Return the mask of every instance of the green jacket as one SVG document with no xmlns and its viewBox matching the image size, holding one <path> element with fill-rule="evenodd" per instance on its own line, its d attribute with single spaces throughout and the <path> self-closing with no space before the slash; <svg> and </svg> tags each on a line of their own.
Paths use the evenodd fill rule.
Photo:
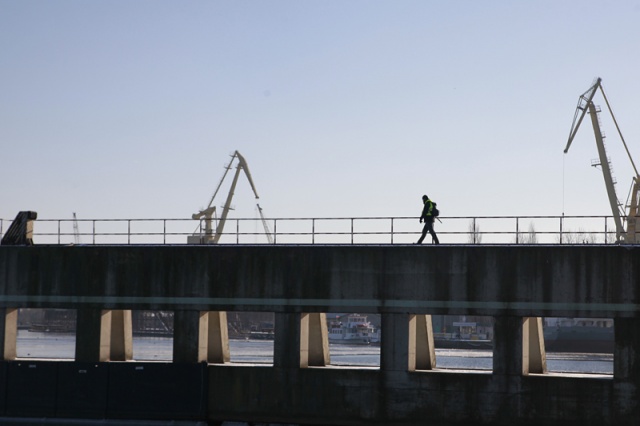
<svg viewBox="0 0 640 426">
<path fill-rule="evenodd" d="M 433 220 L 433 217 L 432 213 L 433 209 L 433 202 L 429 199 L 427 199 L 424 203 L 424 205 L 421 216 L 420 218 L 426 220 Z"/>
</svg>

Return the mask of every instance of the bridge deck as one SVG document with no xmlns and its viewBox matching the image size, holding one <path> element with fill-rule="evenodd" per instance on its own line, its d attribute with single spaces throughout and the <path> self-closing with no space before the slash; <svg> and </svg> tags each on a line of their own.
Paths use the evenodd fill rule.
<svg viewBox="0 0 640 426">
<path fill-rule="evenodd" d="M 638 247 L 604 246 L 293 246 L 60 246 L 0 247 L 0 304 L 5 310 L 5 325 L 16 308 L 77 308 L 80 328 L 77 343 L 83 356 L 99 353 L 100 321 L 105 312 L 135 309 L 175 310 L 174 358 L 196 365 L 202 340 L 202 312 L 268 311 L 276 314 L 276 337 L 273 367 L 232 366 L 211 363 L 206 370 L 207 409 L 199 415 L 211 420 L 265 421 L 308 424 L 471 424 L 634 425 L 640 413 L 640 260 Z M 528 334 L 535 328 L 530 317 L 562 317 L 609 317 L 615 320 L 614 373 L 610 380 L 529 373 Z M 494 317 L 493 372 L 486 374 L 440 372 L 416 365 L 416 330 L 429 314 L 485 315 Z M 379 369 L 314 368 L 310 333 L 314 312 L 369 312 L 382 314 L 381 364 Z M 5 360 L 8 334 L 4 326 Z M 178 369 L 179 362 L 164 367 Z"/>
</svg>

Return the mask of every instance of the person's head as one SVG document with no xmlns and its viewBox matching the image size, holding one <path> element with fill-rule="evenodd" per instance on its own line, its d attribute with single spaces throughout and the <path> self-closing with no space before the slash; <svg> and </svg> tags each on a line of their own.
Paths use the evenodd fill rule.
<svg viewBox="0 0 640 426">
<path fill-rule="evenodd" d="M 427 200 L 428 200 L 428 196 L 427 195 L 423 195 L 422 198 L 423 202 Z"/>
</svg>

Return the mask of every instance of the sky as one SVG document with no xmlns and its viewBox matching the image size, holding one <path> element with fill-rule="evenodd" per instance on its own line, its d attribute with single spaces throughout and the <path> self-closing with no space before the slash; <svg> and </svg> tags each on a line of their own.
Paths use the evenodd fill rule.
<svg viewBox="0 0 640 426">
<path fill-rule="evenodd" d="M 600 76 L 634 160 L 640 162 L 640 78 L 640 0 L 601 1 L 359 0 L 169 1 L 157 0 L 0 0 L 0 218 L 10 220 L 21 210 L 34 210 L 43 219 L 92 218 L 187 218 L 207 206 L 235 149 L 246 158 L 266 217 L 418 217 L 423 193 L 435 200 L 443 216 L 609 215 L 610 211 L 601 171 L 590 166 L 597 153 L 591 124 L 586 120 L 567 154 L 563 154 L 579 96 Z M 620 200 L 626 200 L 633 172 L 600 95 L 594 101 L 603 108 L 602 119 Z M 232 217 L 255 217 L 255 201 L 247 180 L 241 175 L 234 198 Z M 229 189 L 222 189 L 214 204 L 222 205 Z"/>
</svg>

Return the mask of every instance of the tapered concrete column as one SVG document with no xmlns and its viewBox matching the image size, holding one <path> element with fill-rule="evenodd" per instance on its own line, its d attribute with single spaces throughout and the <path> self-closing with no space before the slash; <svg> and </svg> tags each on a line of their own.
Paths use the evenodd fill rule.
<svg viewBox="0 0 640 426">
<path fill-rule="evenodd" d="M 194 363 L 206 361 L 207 353 L 207 343 L 208 317 L 207 312 L 178 310 L 180 311 L 174 311 L 173 356 L 173 362 L 188 363 Z"/>
<path fill-rule="evenodd" d="M 382 333 L 381 342 L 381 370 L 386 371 L 409 371 L 409 343 L 410 337 L 409 314 L 399 314 L 383 313 L 381 320 Z"/>
<path fill-rule="evenodd" d="M 523 338 L 522 342 L 523 348 L 523 374 L 526 375 L 531 373 L 536 374 L 542 374 L 547 372 L 546 358 L 546 354 L 543 331 L 543 323 L 541 317 L 528 317 L 523 319 Z"/>
<path fill-rule="evenodd" d="M 207 329 L 205 336 L 207 336 L 207 357 L 206 359 L 208 363 L 224 364 L 230 361 L 230 356 L 228 332 L 227 312 L 221 311 L 206 312 L 206 318 L 205 325 Z"/>
<path fill-rule="evenodd" d="M 522 349 L 523 331 L 523 319 L 519 317 L 507 316 L 495 317 L 494 326 L 493 370 L 494 375 L 522 376 L 523 372 L 523 353 Z"/>
<path fill-rule="evenodd" d="M 329 346 L 326 313 L 306 313 L 301 315 L 300 342 L 300 367 L 305 368 L 309 366 L 325 366 L 330 364 Z"/>
<path fill-rule="evenodd" d="M 111 346 L 112 310 L 86 309 L 78 309 L 77 314 L 75 360 L 79 362 L 105 362 L 110 360 Z"/>
<path fill-rule="evenodd" d="M 423 370 L 432 370 L 436 365 L 436 359 L 431 315 L 409 315 L 409 326 L 408 371 Z"/>
<path fill-rule="evenodd" d="M 275 313 L 275 330 L 274 353 L 274 367 L 283 368 L 300 368 L 301 364 L 301 356 L 300 351 L 301 343 L 300 339 L 301 335 L 301 313 Z"/>
<path fill-rule="evenodd" d="M 110 359 L 113 361 L 124 361 L 131 360 L 133 356 L 132 329 L 132 323 L 131 310 L 112 310 L 111 315 L 111 338 Z"/>
<path fill-rule="evenodd" d="M 17 356 L 17 327 L 18 309 L 10 308 L 0 308 L 0 331 L 2 335 L 0 339 L 0 343 L 2 345 L 3 360 L 14 360 Z"/>
</svg>

